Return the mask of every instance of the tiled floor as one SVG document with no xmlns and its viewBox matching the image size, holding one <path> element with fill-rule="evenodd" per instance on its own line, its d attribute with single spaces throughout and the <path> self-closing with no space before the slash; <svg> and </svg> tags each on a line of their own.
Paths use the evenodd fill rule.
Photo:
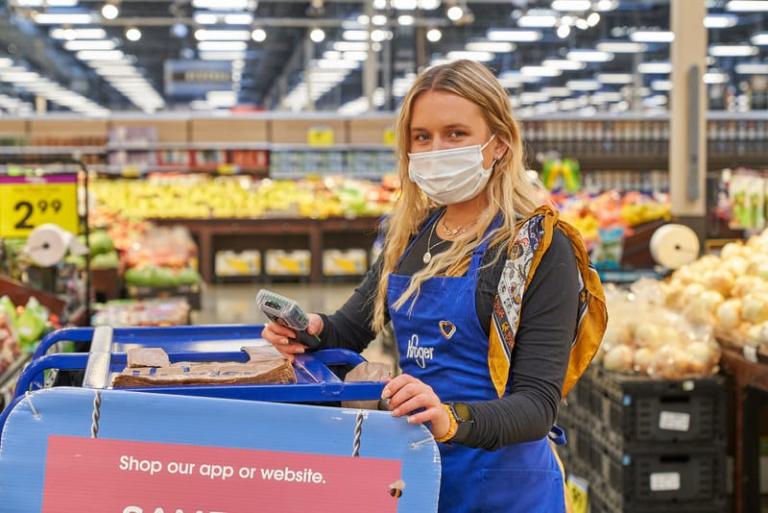
<svg viewBox="0 0 768 513">
<path fill-rule="evenodd" d="M 223 285 L 208 285 L 203 292 L 203 303 L 201 311 L 193 313 L 193 323 L 198 324 L 263 324 L 266 319 L 256 305 L 255 298 L 260 288 L 267 288 L 297 301 L 307 312 L 332 313 L 343 304 L 357 285 L 353 283 L 343 284 L 271 284 L 265 287 L 261 284 Z M 371 343 L 363 354 L 369 361 L 378 361 L 393 364 L 395 357 L 384 350 L 382 341 L 378 339 Z"/>
</svg>

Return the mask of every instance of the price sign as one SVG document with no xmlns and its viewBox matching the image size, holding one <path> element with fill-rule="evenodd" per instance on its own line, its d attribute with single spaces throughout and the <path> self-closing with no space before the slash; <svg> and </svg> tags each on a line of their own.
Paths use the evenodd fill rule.
<svg viewBox="0 0 768 513">
<path fill-rule="evenodd" d="M 396 138 L 394 129 L 389 128 L 391 129 L 386 129 L 383 134 L 383 144 L 392 146 L 395 144 Z"/>
<path fill-rule="evenodd" d="M 327 126 L 317 126 L 309 128 L 307 135 L 307 141 L 310 146 L 329 146 L 335 144 L 335 135 L 333 129 Z"/>
<path fill-rule="evenodd" d="M 239 171 L 239 166 L 232 164 L 219 164 L 217 168 L 217 172 L 222 175 L 236 175 Z"/>
<path fill-rule="evenodd" d="M 53 175 L 45 177 L 6 176 L 0 177 L 0 237 L 19 238 L 27 237 L 32 230 L 43 224 L 53 223 L 65 230 L 75 233 L 79 231 L 77 200 L 77 176 L 73 174 Z"/>
</svg>

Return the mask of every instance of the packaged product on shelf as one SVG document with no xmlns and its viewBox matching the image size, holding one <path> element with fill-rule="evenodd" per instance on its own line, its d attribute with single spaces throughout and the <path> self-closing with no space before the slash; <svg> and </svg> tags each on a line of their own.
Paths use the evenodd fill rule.
<svg viewBox="0 0 768 513">
<path fill-rule="evenodd" d="M 634 284 L 630 293 L 610 286 L 605 292 L 609 311 L 609 322 L 598 359 L 605 369 L 618 372 L 646 374 L 654 378 L 675 380 L 708 376 L 717 372 L 720 355 L 719 347 L 715 340 L 710 326 L 692 322 L 665 306 L 661 283 L 650 280 L 642 280 Z"/>
<path fill-rule="evenodd" d="M 239 251 L 223 250 L 216 253 L 215 262 L 215 274 L 220 277 L 247 277 L 260 276 L 262 269 L 261 252 L 257 250 L 249 250 Z"/>
<path fill-rule="evenodd" d="M 350 249 L 346 250 L 330 249 L 323 252 L 323 274 L 326 276 L 357 276 L 365 274 L 367 267 L 367 258 L 366 251 L 362 249 Z"/>
<path fill-rule="evenodd" d="M 296 250 L 292 251 L 276 250 L 267 250 L 265 254 L 265 268 L 267 275 L 279 277 L 282 276 L 309 276 L 311 267 L 311 253 L 307 250 Z"/>
</svg>

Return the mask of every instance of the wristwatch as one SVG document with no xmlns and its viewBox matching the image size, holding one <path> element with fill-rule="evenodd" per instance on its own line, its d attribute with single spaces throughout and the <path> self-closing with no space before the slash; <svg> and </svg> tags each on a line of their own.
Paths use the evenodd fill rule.
<svg viewBox="0 0 768 513">
<path fill-rule="evenodd" d="M 471 411 L 468 404 L 457 402 L 451 402 L 447 404 L 452 414 L 459 426 L 459 429 L 461 429 L 462 424 L 471 424 L 474 422 Z"/>
</svg>

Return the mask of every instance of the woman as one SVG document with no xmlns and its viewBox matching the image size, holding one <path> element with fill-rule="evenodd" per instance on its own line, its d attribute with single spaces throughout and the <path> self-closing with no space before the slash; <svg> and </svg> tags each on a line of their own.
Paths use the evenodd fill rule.
<svg viewBox="0 0 768 513">
<path fill-rule="evenodd" d="M 578 235 L 546 207 L 537 209 L 537 193 L 525 175 L 520 129 L 512 116 L 505 90 L 484 66 L 467 60 L 431 68 L 419 76 L 404 100 L 397 123 L 399 168 L 403 191 L 388 222 L 384 253 L 346 304 L 332 316 L 311 315 L 309 332 L 319 335 L 325 347 L 343 347 L 361 352 L 390 319 L 396 336 L 403 374 L 391 380 L 382 393 L 394 415 L 428 426 L 439 443 L 443 467 L 439 510 L 443 512 L 559 513 L 565 511 L 563 475 L 547 436 L 555 421 L 561 396 L 576 380 L 592 358 L 604 330 L 605 312 L 599 280 L 588 269 L 588 258 Z M 291 330 L 273 323 L 266 326 L 263 336 L 289 357 L 304 351 Z"/>
</svg>

